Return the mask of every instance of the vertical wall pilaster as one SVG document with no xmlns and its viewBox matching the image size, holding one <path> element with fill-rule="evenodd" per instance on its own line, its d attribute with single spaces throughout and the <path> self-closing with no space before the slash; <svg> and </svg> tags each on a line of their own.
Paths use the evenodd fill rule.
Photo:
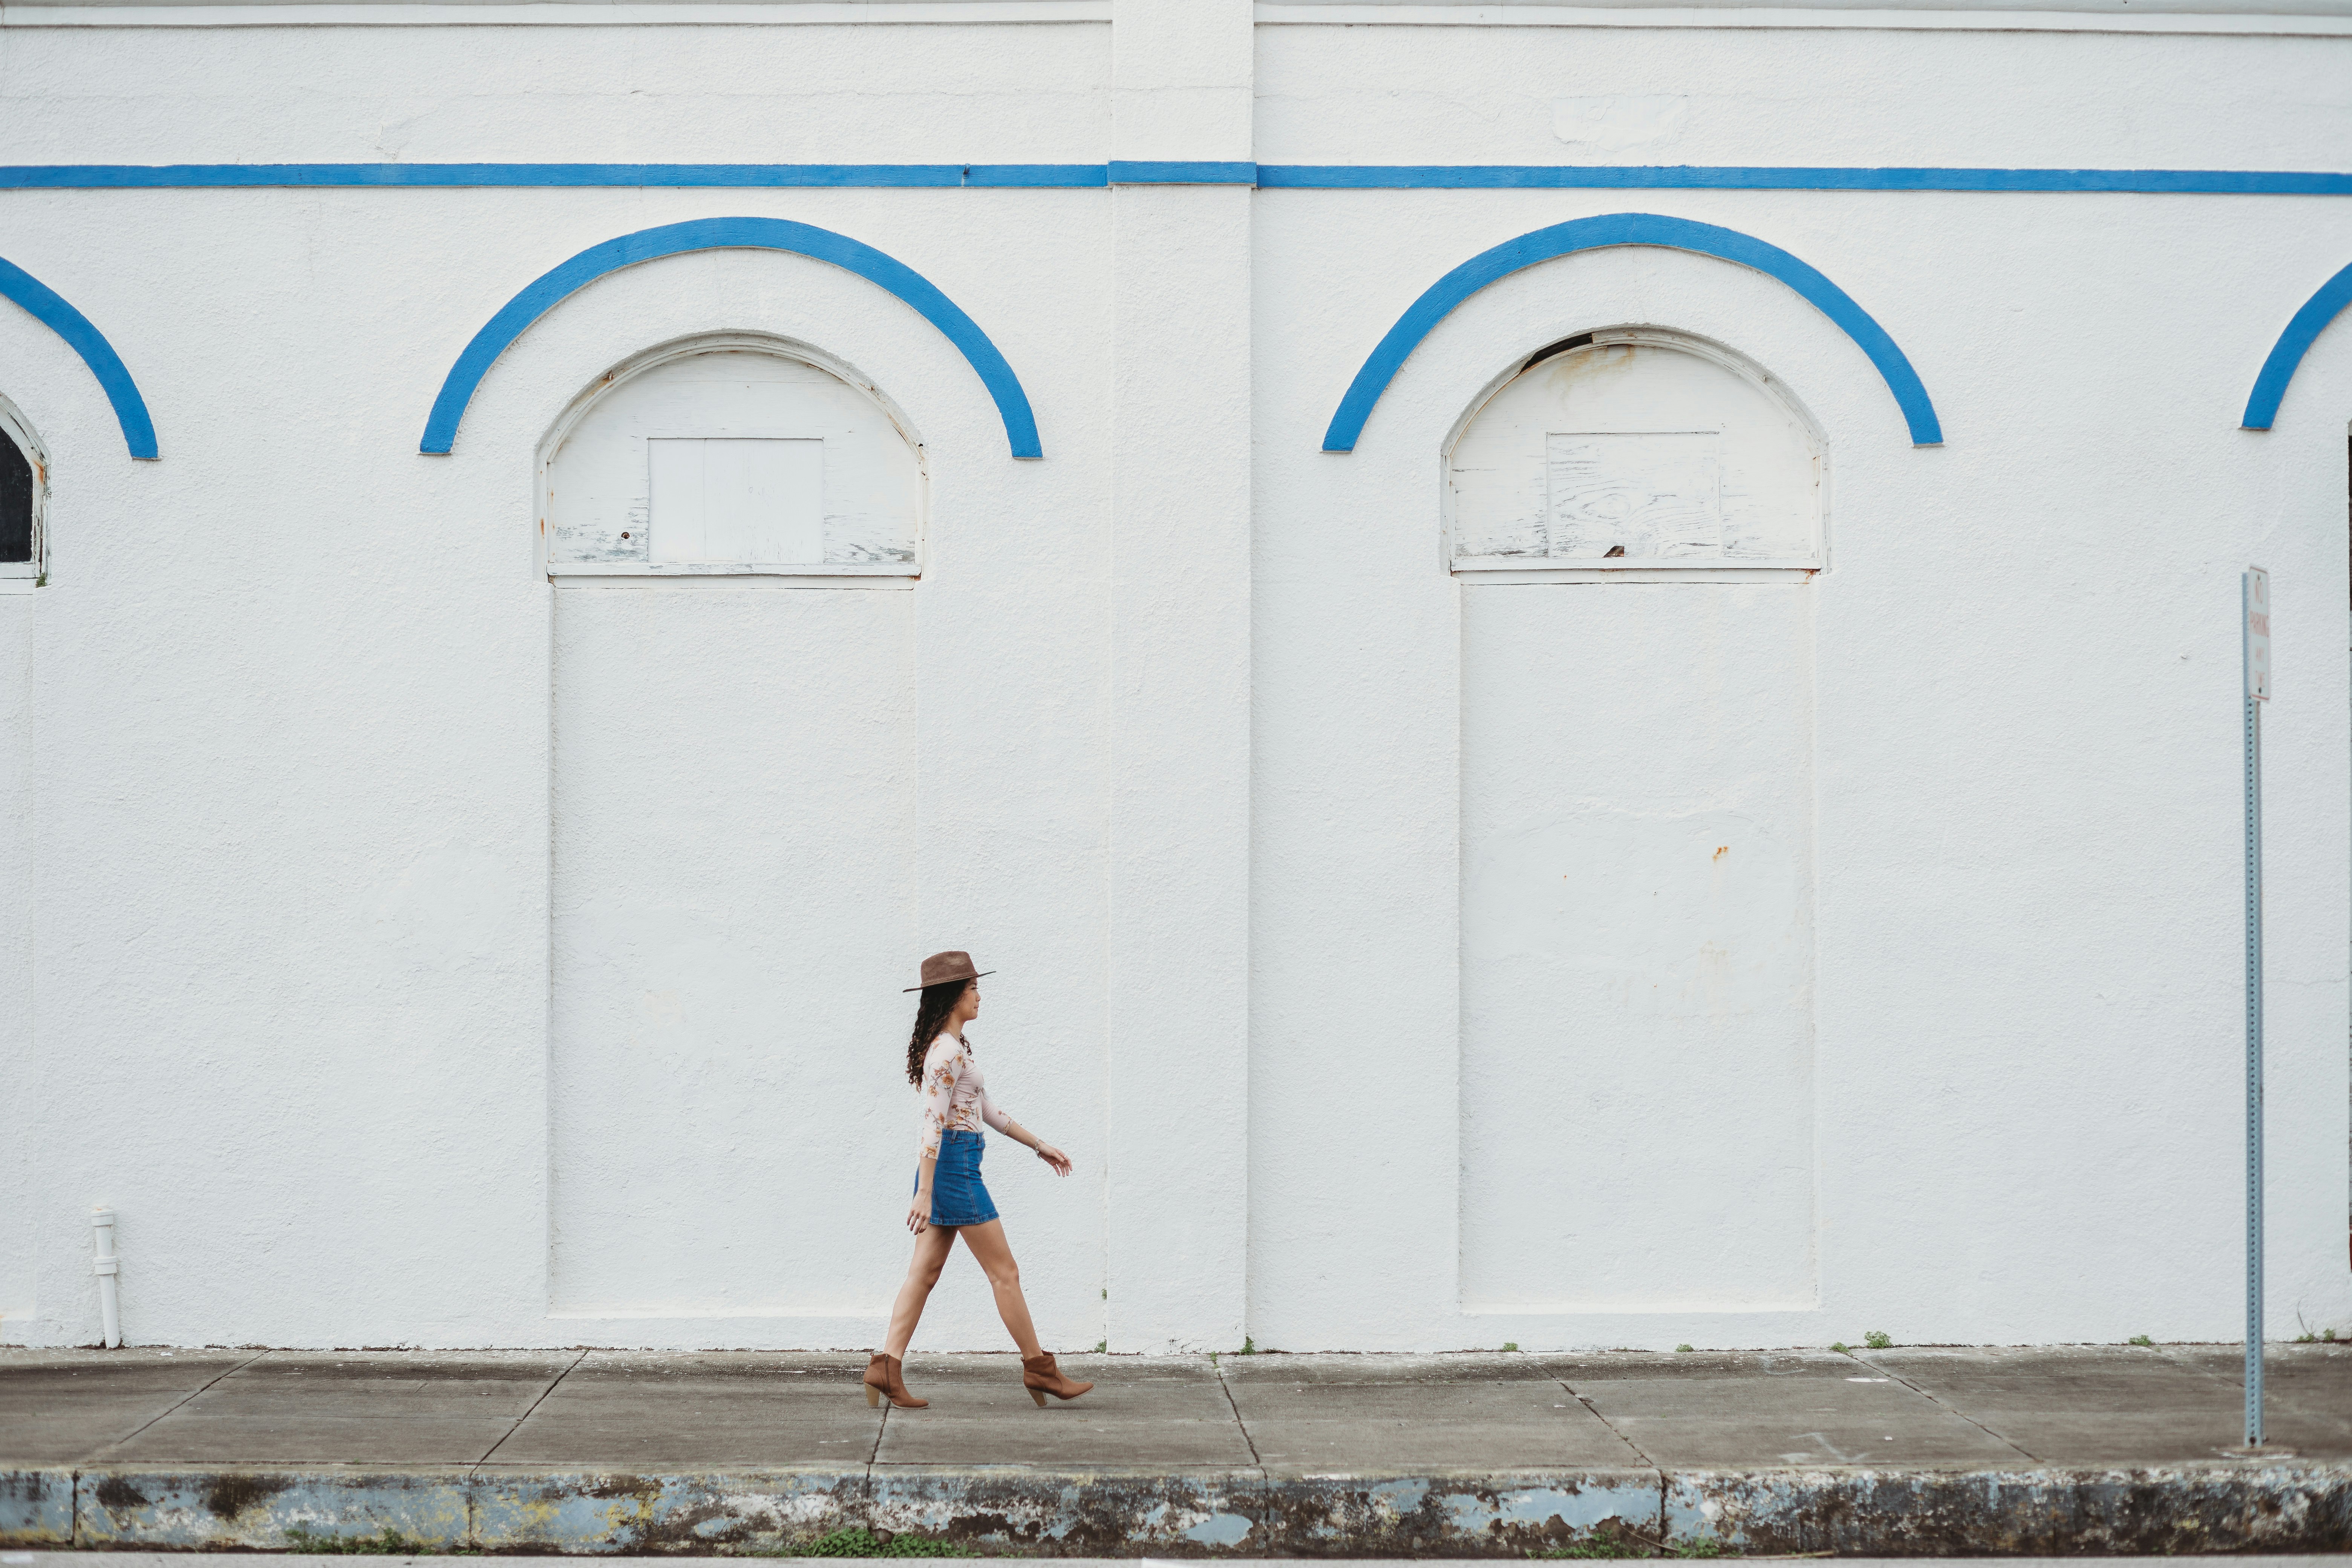
<svg viewBox="0 0 2352 1568">
<path fill-rule="evenodd" d="M 1245 1331 L 1250 675 L 1250 186 L 1116 184 L 1115 228 L 1108 1051 L 1107 1332 L 1113 1351 L 1237 1348 Z M 1251 0 L 1117 0 L 1113 16 L 1115 161 L 1245 162 L 1251 158 L 1253 30 Z"/>
<path fill-rule="evenodd" d="M 13 594 L 0 599 L 0 821 L 7 825 L 0 833 L 0 995 L 12 999 L 0 1012 L 0 1343 L 25 1342 L 36 1308 L 37 1215 L 42 1209 L 35 1147 L 45 1129 L 37 1088 L 44 1075 L 35 1032 L 35 887 L 36 801 L 33 736 L 36 595 Z"/>
</svg>

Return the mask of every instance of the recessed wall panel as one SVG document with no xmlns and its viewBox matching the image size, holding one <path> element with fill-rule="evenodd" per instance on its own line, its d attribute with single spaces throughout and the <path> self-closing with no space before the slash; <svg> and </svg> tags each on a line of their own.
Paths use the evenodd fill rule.
<svg viewBox="0 0 2352 1568">
<path fill-rule="evenodd" d="M 40 1079 L 34 1054 L 34 912 L 32 902 L 36 809 L 32 761 L 34 598 L 28 595 L 0 597 L 0 807 L 9 826 L 0 833 L 0 993 L 19 999 L 19 1005 L 0 1009 L 0 1343 L 23 1342 L 34 1314 L 36 1278 L 33 1218 L 38 1208 L 34 1182 L 38 1168 L 32 1133 L 40 1123 L 32 1087 Z"/>
<path fill-rule="evenodd" d="M 1807 1307 L 1813 1300 L 1811 646 L 1807 583 L 1792 582 L 1472 585 L 1463 588 L 1461 1292 L 1469 1311 L 1638 1311 Z"/>
<path fill-rule="evenodd" d="M 911 592 L 570 588 L 555 594 L 551 1128 L 553 1310 L 584 1314 L 736 1315 L 881 1312 L 904 1266 L 903 1198 L 913 1171 L 914 1120 L 902 1068 L 908 1009 L 900 989 L 916 941 L 911 864 L 915 777 Z"/>
</svg>

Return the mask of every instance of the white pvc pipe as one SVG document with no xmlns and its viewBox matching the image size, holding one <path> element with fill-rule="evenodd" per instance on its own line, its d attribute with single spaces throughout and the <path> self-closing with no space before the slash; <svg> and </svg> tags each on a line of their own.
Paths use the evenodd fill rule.
<svg viewBox="0 0 2352 1568">
<path fill-rule="evenodd" d="M 94 1208 L 92 1221 L 95 1241 L 95 1271 L 97 1275 L 101 1313 L 103 1342 L 107 1348 L 118 1348 L 121 1343 L 118 1284 L 119 1262 L 115 1248 L 115 1215 L 110 1208 L 101 1205 Z"/>
</svg>

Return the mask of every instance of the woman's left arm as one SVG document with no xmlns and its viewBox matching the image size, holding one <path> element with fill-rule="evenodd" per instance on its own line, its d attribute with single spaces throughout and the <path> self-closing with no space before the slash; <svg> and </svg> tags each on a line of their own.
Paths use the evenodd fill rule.
<svg viewBox="0 0 2352 1568">
<path fill-rule="evenodd" d="M 1060 1175 L 1067 1177 L 1073 1166 L 1067 1156 L 1020 1125 L 995 1106 L 983 1090 L 981 1106 L 982 1119 L 990 1126 L 1032 1149 Z"/>
</svg>

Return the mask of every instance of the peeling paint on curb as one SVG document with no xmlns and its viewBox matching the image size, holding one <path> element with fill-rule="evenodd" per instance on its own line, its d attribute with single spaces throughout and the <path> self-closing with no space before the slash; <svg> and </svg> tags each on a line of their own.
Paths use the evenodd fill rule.
<svg viewBox="0 0 2352 1568">
<path fill-rule="evenodd" d="M 285 1470 L 211 1468 L 168 1472 L 113 1470 L 53 1473 L 74 1489 L 77 1516 L 73 1544 L 286 1550 L 291 1529 L 325 1538 L 378 1536 L 388 1528 L 418 1543 L 440 1547 L 464 1546 L 471 1535 L 467 1478 L 463 1471 L 368 1472 L 323 1468 Z"/>
<path fill-rule="evenodd" d="M 285 1549 L 289 1529 L 348 1539 L 394 1530 L 422 1545 L 530 1553 L 707 1555 L 781 1552 L 848 1525 L 933 1535 L 1012 1556 L 1510 1556 L 1586 1540 L 1604 1528 L 1750 1552 L 1819 1552 L 1854 1555 L 2301 1552 L 2352 1551 L 2352 1466 L 2283 1461 L 2129 1468 L 1969 1471 L 1824 1469 L 1665 1473 L 1646 1469 L 1376 1474 L 1272 1474 L 1252 1468 L 1181 1472 L 1036 1468 L 752 1469 L 656 1474 L 509 1466 L 377 1472 L 212 1468 L 168 1472 L 24 1468 L 0 1472 L 0 1542 L 17 1546 Z"/>
<path fill-rule="evenodd" d="M 1740 1552 L 1889 1555 L 2169 1554 L 2250 1552 L 2314 1553 L 2352 1550 L 2352 1467 L 2281 1462 L 2085 1469 L 1946 1472 L 1843 1470 L 1679 1474 L 1667 1477 L 1665 1518 L 1670 1539 L 1711 1538 Z"/>
<path fill-rule="evenodd" d="M 715 1552 L 769 1552 L 864 1521 L 866 1481 L 862 1470 L 771 1468 L 657 1475 L 603 1470 L 509 1470 L 485 1468 L 472 1476 L 477 1545 L 485 1551 L 640 1554 Z"/>
<path fill-rule="evenodd" d="M 31 1469 L 0 1470 L 0 1542 L 11 1545 L 58 1545 L 69 1542 L 73 1534 L 73 1482 L 70 1471 Z"/>
<path fill-rule="evenodd" d="M 1655 1532 L 1660 1507 L 1660 1479 L 1652 1471 L 1570 1471 L 1409 1477 L 1332 1475 L 1272 1478 L 1254 1469 L 1182 1473 L 1102 1471 L 1045 1472 L 1023 1468 L 902 1471 L 878 1465 L 872 1475 L 871 1521 L 876 1528 L 918 1531 L 1000 1551 L 1061 1555 L 1111 1554 L 1142 1549 L 1160 1556 L 1385 1553 L 1444 1551 L 1460 1554 L 1509 1553 L 1583 1539 L 1605 1521 Z"/>
</svg>

